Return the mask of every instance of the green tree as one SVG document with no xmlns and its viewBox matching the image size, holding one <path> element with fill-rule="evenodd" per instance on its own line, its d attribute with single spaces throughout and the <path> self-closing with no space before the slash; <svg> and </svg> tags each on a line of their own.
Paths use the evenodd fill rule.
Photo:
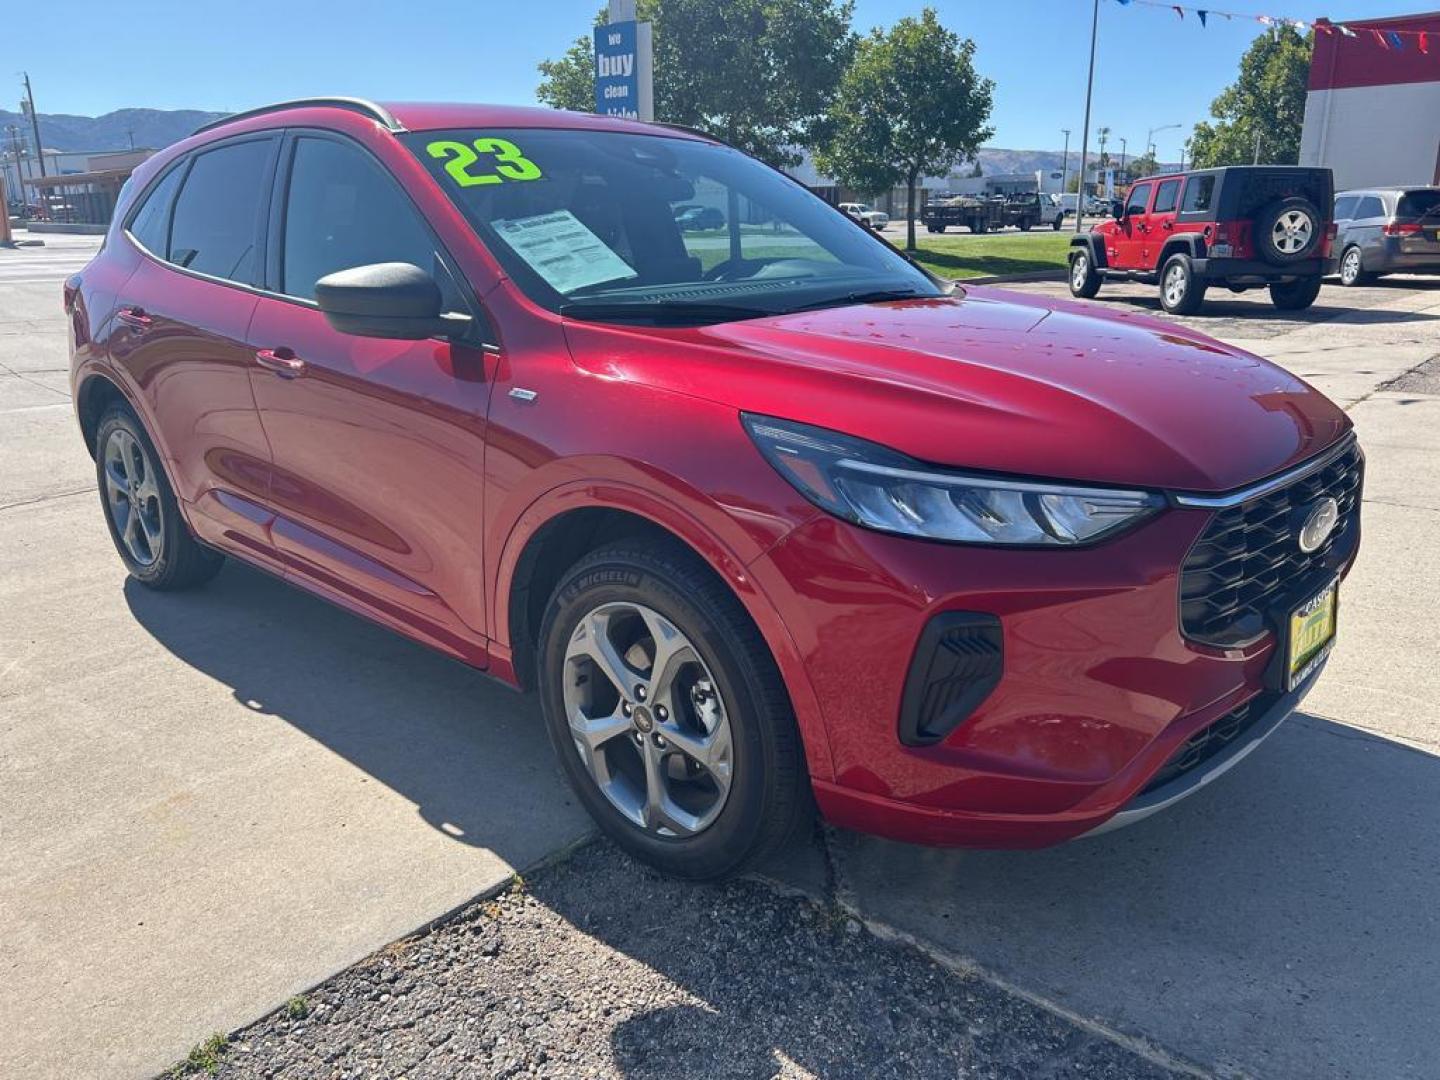
<svg viewBox="0 0 1440 1080">
<path fill-rule="evenodd" d="M 593 38 L 577 38 L 560 60 L 544 60 L 537 66 L 543 78 L 536 92 L 537 100 L 552 108 L 584 112 L 593 111 L 595 95 Z"/>
<path fill-rule="evenodd" d="M 981 163 L 978 158 L 973 163 L 972 169 L 969 174 L 970 178 L 981 178 L 984 176 L 984 172 Z"/>
<path fill-rule="evenodd" d="M 790 166 L 802 160 L 796 150 L 819 141 L 826 108 L 853 53 L 855 38 L 850 28 L 853 0 L 639 0 L 638 19 L 653 23 L 656 120 L 699 128 L 770 163 Z M 560 59 L 541 63 L 537 98 L 551 107 L 594 110 L 593 41 L 581 37 Z"/>
<path fill-rule="evenodd" d="M 1291 26 L 1280 26 L 1260 35 L 1241 57 L 1239 78 L 1216 98 L 1211 106 L 1212 122 L 1197 123 L 1191 141 L 1192 167 L 1201 168 L 1253 163 L 1298 164 L 1313 34 L 1302 35 Z"/>
<path fill-rule="evenodd" d="M 1136 179 L 1140 179 L 1158 172 L 1159 165 L 1155 154 L 1151 151 L 1147 150 L 1144 154 L 1138 155 L 1128 163 L 1128 174 Z"/>
<path fill-rule="evenodd" d="M 853 60 L 840 83 L 830 114 L 829 138 L 817 149 L 816 164 L 843 184 L 863 192 L 880 192 L 903 182 L 907 190 L 907 250 L 915 250 L 915 190 L 922 176 L 943 174 L 976 155 L 980 145 L 994 134 L 987 123 L 992 108 L 993 82 L 978 75 L 973 66 L 974 43 L 941 26 L 934 10 L 926 7 L 919 18 L 903 17 L 888 32 L 877 29 L 859 41 Z"/>
</svg>

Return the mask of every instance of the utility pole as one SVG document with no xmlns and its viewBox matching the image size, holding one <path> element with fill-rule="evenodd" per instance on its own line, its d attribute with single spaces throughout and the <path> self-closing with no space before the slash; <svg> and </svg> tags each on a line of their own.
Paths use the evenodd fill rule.
<svg viewBox="0 0 1440 1080">
<path fill-rule="evenodd" d="M 26 96 L 27 109 L 31 122 L 37 159 L 39 163 L 40 175 L 43 179 L 46 175 L 43 154 L 43 147 L 33 95 L 29 78 L 27 73 L 22 73 Z"/>
<path fill-rule="evenodd" d="M 126 132 L 129 142 L 132 151 L 135 147 L 133 128 L 127 128 Z"/>
<path fill-rule="evenodd" d="M 1121 136 L 1120 141 L 1122 148 L 1120 166 L 1120 171 L 1122 175 L 1126 175 L 1126 154 L 1128 143 L 1126 138 Z"/>
<path fill-rule="evenodd" d="M 1081 233 L 1085 191 L 1085 173 L 1088 148 L 1088 136 L 1091 114 L 1096 44 L 1098 24 L 1099 0 L 1093 0 L 1092 11 L 1092 27 L 1089 56 L 1089 64 L 1082 136 L 1080 171 L 1080 179 L 1077 189 L 1077 199 L 1075 233 Z"/>
<path fill-rule="evenodd" d="M 1065 139 L 1062 163 L 1062 197 L 1068 185 L 1068 144 L 1071 132 L 1070 129 L 1061 129 Z"/>
<path fill-rule="evenodd" d="M 1260 162 L 1261 138 L 1262 129 L 1260 125 L 1256 125 L 1253 164 L 1258 165 Z"/>
</svg>

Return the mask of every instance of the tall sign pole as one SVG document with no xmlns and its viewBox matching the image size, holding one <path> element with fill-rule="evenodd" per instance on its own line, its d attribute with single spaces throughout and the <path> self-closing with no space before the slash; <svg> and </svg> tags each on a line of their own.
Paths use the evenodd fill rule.
<svg viewBox="0 0 1440 1080">
<path fill-rule="evenodd" d="M 24 73 L 23 78 L 26 95 L 26 111 L 30 117 L 34 139 L 36 154 L 42 178 L 46 176 L 43 152 L 37 115 L 32 91 L 28 73 Z"/>
<path fill-rule="evenodd" d="M 653 95 L 653 40 L 651 23 L 636 22 L 636 0 L 610 0 L 608 10 L 609 22 L 594 29 L 596 90 L 595 113 L 648 121 L 654 120 Z"/>
<path fill-rule="evenodd" d="M 1077 199 L 1075 231 L 1078 235 L 1082 231 L 1081 220 L 1083 215 L 1085 190 L 1085 174 L 1088 150 L 1088 134 L 1090 125 L 1098 20 L 1099 0 L 1093 0 L 1092 27 L 1090 42 L 1089 66 L 1080 158 L 1080 180 L 1077 190 Z"/>
</svg>

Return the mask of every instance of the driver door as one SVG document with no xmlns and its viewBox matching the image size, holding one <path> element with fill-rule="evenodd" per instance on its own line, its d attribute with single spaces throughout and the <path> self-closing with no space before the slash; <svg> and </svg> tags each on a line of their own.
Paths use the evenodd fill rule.
<svg viewBox="0 0 1440 1080">
<path fill-rule="evenodd" d="M 1125 212 L 1117 223 L 1113 241 L 1113 250 L 1108 253 L 1110 266 L 1117 269 L 1138 270 L 1152 269 L 1145 260 L 1144 250 L 1147 244 L 1149 229 L 1147 218 L 1148 205 L 1153 187 L 1150 183 L 1132 185 L 1125 203 Z"/>
</svg>

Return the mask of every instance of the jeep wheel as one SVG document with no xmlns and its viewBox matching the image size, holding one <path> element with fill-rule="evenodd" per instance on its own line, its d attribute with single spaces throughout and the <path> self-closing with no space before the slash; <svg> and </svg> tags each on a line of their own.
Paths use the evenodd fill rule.
<svg viewBox="0 0 1440 1080">
<path fill-rule="evenodd" d="M 1312 257 L 1319 246 L 1323 230 L 1321 216 L 1313 203 L 1303 197 L 1293 196 L 1278 201 L 1263 209 L 1257 217 L 1255 226 L 1256 244 L 1262 259 L 1275 265 L 1287 265 Z"/>
<path fill-rule="evenodd" d="M 1204 298 L 1206 286 L 1195 278 L 1190 258 L 1184 254 L 1175 254 L 1166 260 L 1161 273 L 1160 288 L 1160 298 L 1163 309 L 1171 314 L 1184 315 L 1192 314 L 1199 310 Z"/>
<path fill-rule="evenodd" d="M 1274 283 L 1269 286 L 1272 302 L 1278 310 L 1302 310 L 1311 306 L 1317 297 L 1323 280 L 1318 276 L 1312 276 L 1285 283 Z"/>
<path fill-rule="evenodd" d="M 1087 299 L 1092 298 L 1098 293 L 1101 283 L 1101 278 L 1092 261 L 1090 252 L 1081 247 L 1071 255 L 1069 273 L 1069 287 L 1073 296 Z"/>
<path fill-rule="evenodd" d="M 1350 246 L 1341 257 L 1339 277 L 1342 286 L 1351 287 L 1367 284 L 1373 277 L 1364 271 L 1362 254 L 1359 248 L 1355 246 Z"/>
<path fill-rule="evenodd" d="M 782 678 L 765 644 L 734 595 L 693 555 L 677 544 L 633 540 L 594 552 L 569 570 L 550 600 L 541 631 L 540 694 L 545 723 L 563 771 L 588 812 L 613 840 L 636 857 L 670 873 L 696 880 L 732 876 L 778 847 L 804 818 L 810 802 L 800 739 Z"/>
</svg>

